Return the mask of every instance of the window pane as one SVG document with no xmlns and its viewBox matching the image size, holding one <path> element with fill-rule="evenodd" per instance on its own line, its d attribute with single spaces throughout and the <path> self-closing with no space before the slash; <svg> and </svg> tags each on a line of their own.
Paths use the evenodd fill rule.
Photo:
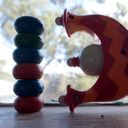
<svg viewBox="0 0 128 128">
<path fill-rule="evenodd" d="M 13 26 L 15 19 L 21 16 L 26 15 L 30 15 L 35 17 L 39 19 L 43 23 L 45 28 L 45 32 L 41 36 L 45 46 L 41 49 L 43 53 L 44 57 L 43 61 L 42 61 L 41 65 L 44 69 L 44 73 L 41 79 L 40 79 L 44 85 L 44 91 L 41 96 L 46 102 L 50 102 L 57 101 L 58 97 L 66 92 L 66 86 L 71 83 L 72 87 L 80 90 L 84 90 L 90 88 L 95 83 L 99 76 L 93 77 L 83 73 L 83 71 L 79 68 L 72 68 L 67 66 L 67 59 L 73 56 L 80 56 L 81 51 L 87 46 L 95 43 L 99 43 L 99 39 L 97 37 L 95 38 L 90 35 L 86 33 L 79 32 L 73 35 L 72 38 L 68 38 L 64 28 L 60 27 L 55 24 L 55 18 L 62 15 L 65 8 L 74 13 L 83 15 L 92 14 L 101 14 L 110 16 L 114 18 L 120 22 L 128 28 L 128 21 L 127 23 L 128 15 L 128 5 L 126 4 L 126 0 L 84 0 L 78 0 L 80 1 L 74 0 L 36 0 L 38 1 L 32 0 L 14 0 L 12 3 L 12 0 L 1 0 L 0 3 L 0 45 L 0 68 L 1 66 L 0 73 L 0 102 L 6 102 L 8 103 L 13 102 L 16 96 L 13 91 L 13 86 L 16 81 L 12 75 L 12 69 L 16 64 L 12 58 L 12 54 L 15 48 L 14 42 L 14 38 L 16 34 Z"/>
</svg>

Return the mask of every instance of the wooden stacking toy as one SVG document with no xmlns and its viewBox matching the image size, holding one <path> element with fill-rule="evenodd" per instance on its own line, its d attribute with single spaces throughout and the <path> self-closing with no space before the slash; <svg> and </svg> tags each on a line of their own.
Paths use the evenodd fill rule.
<svg viewBox="0 0 128 128">
<path fill-rule="evenodd" d="M 43 56 L 40 50 L 43 46 L 44 43 L 43 42 L 40 36 L 43 33 L 44 29 L 43 25 L 42 24 L 37 18 L 30 16 L 22 16 L 15 20 L 14 27 L 17 33 L 19 33 L 15 36 L 14 41 L 14 43 L 17 48 L 14 50 L 13 54 L 13 58 L 16 63 L 17 63 L 14 67 L 12 73 L 15 79 L 17 79 L 17 81 L 14 85 L 13 91 L 18 97 L 15 99 L 14 104 L 15 109 L 20 113 L 31 113 L 36 112 L 41 110 L 44 104 L 42 100 L 39 97 L 42 92 L 43 92 L 44 86 L 39 80 L 42 76 L 43 74 L 43 70 L 40 64 L 43 58 Z"/>
</svg>

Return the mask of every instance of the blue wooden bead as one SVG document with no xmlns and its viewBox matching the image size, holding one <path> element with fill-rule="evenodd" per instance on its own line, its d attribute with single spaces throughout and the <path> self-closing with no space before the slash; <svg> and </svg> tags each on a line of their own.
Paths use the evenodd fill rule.
<svg viewBox="0 0 128 128">
<path fill-rule="evenodd" d="M 43 33 L 44 29 L 43 25 L 37 18 L 30 16 L 21 16 L 23 17 L 19 17 L 18 20 L 17 18 L 14 24 L 14 26 L 15 30 L 19 33 L 29 33 L 33 34 L 40 35 Z"/>
<path fill-rule="evenodd" d="M 13 89 L 14 93 L 19 96 L 23 97 L 38 96 L 43 92 L 44 86 L 37 80 L 20 80 L 16 82 Z"/>
<path fill-rule="evenodd" d="M 42 52 L 36 49 L 32 48 L 18 48 L 14 50 L 13 54 L 13 58 L 15 62 L 19 64 L 20 63 L 34 63 L 38 64 L 42 61 L 43 57 L 43 56 Z"/>
</svg>

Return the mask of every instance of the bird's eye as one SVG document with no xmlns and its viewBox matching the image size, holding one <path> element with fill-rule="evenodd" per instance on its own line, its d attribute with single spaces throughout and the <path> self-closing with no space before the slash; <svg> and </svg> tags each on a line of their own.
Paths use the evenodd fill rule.
<svg viewBox="0 0 128 128">
<path fill-rule="evenodd" d="M 74 19 L 74 16 L 70 15 L 69 16 L 70 19 Z"/>
<path fill-rule="evenodd" d="M 121 49 L 121 54 L 125 56 L 127 53 L 125 49 Z"/>
<path fill-rule="evenodd" d="M 76 94 L 74 94 L 74 100 L 79 100 L 80 99 L 78 95 Z"/>
</svg>

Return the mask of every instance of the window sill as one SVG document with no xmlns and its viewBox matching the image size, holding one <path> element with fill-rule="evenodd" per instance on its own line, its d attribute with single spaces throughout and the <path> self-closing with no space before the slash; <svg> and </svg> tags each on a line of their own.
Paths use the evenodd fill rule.
<svg viewBox="0 0 128 128">
<path fill-rule="evenodd" d="M 101 128 L 99 127 L 109 128 L 118 127 L 123 128 L 127 128 L 128 124 L 128 106 L 81 106 L 76 109 L 75 113 L 70 113 L 67 107 L 54 107 L 56 106 L 48 107 L 49 106 L 42 108 L 42 111 L 36 113 L 28 114 L 19 114 L 15 111 L 13 107 L 1 107 L 0 110 L 0 116 L 1 114 L 0 121 L 0 128 L 72 128 L 86 128 Z"/>
</svg>

